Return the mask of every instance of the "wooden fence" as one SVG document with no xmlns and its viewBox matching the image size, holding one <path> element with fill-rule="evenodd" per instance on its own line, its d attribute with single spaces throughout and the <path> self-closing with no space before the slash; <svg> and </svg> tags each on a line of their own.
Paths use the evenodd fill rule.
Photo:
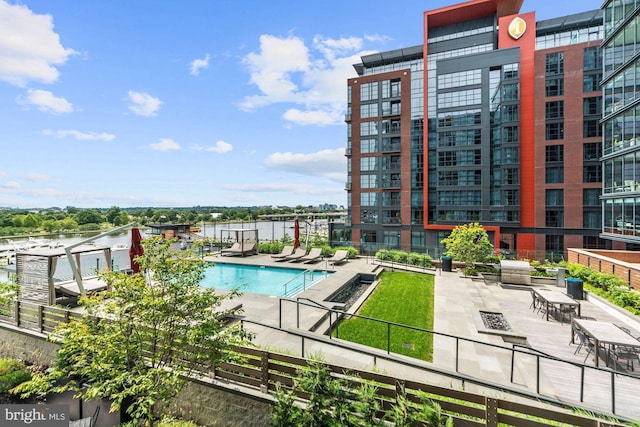
<svg viewBox="0 0 640 427">
<path fill-rule="evenodd" d="M 572 412 L 570 407 L 555 407 L 550 404 L 537 406 L 489 397 L 479 394 L 416 382 L 368 371 L 349 369 L 340 366 L 324 363 L 334 376 L 344 379 L 354 391 L 364 382 L 375 384 L 377 397 L 383 409 L 389 409 L 403 388 L 409 399 L 416 402 L 420 401 L 417 392 L 424 392 L 434 402 L 440 405 L 445 413 L 453 417 L 455 426 L 487 426 L 510 425 L 528 427 L 556 425 L 569 425 L 589 427 L 613 427 L 625 425 L 613 419 L 607 421 Z M 213 378 L 250 387 L 265 393 L 274 392 L 277 383 L 286 388 L 291 389 L 299 370 L 308 367 L 308 361 L 303 358 L 246 347 L 234 347 L 233 351 L 239 356 L 240 362 L 226 362 L 207 374 Z M 11 324 L 18 327 L 48 335 L 52 333 L 56 327 L 83 315 L 66 309 L 40 305 L 16 300 L 12 306 L 0 306 L 0 322 Z"/>
</svg>

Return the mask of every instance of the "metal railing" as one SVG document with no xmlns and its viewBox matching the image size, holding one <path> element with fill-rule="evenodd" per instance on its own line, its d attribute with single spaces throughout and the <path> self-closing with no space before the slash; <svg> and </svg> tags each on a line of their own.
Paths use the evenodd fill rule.
<svg viewBox="0 0 640 427">
<path fill-rule="evenodd" d="M 517 419 L 531 426 L 550 425 L 541 420 L 551 420 L 572 425 L 593 426 L 603 426 L 595 417 L 567 413 L 559 408 L 572 409 L 573 405 L 551 396 L 546 396 L 476 378 L 470 375 L 458 372 L 451 372 L 433 365 L 426 365 L 417 360 L 413 362 L 407 358 L 399 359 L 390 353 L 386 355 L 351 345 L 347 342 L 334 340 L 331 346 L 371 356 L 375 365 L 379 358 L 461 381 L 462 389 L 432 385 L 357 369 L 349 369 L 349 376 L 355 381 L 359 378 L 376 381 L 379 385 L 379 399 L 389 395 L 385 388 L 397 389 L 397 383 L 405 386 L 407 390 L 421 390 L 431 394 L 444 410 L 463 420 L 472 415 L 480 420 L 479 425 L 496 425 L 495 421 L 515 425 Z M 228 362 L 203 375 L 211 374 L 213 378 L 222 378 L 268 392 L 276 389 L 276 381 L 290 387 L 293 383 L 295 369 L 307 366 L 305 355 L 305 341 L 326 342 L 332 338 L 321 335 L 311 335 L 240 318 L 243 327 L 248 323 L 277 330 L 301 338 L 301 358 L 248 347 L 237 347 L 233 349 L 245 362 Z M 0 307 L 0 322 L 49 335 L 56 327 L 83 315 L 66 309 L 16 301 L 13 305 Z M 464 383 L 478 385 L 504 393 L 554 405 L 553 409 L 513 402 L 505 398 L 501 399 L 490 398 L 474 393 L 464 391 Z M 346 372 L 343 367 L 326 364 L 336 373 Z M 307 305 L 317 308 L 326 309 L 322 304 L 313 302 Z M 513 346 L 512 352 L 529 353 L 523 349 Z M 622 425 L 615 422 L 623 419 L 619 417 L 617 421 L 609 421 L 608 425 Z M 454 337 L 480 344 L 486 343 Z M 330 310 L 343 315 L 342 311 Z M 624 374 L 614 371 L 615 376 Z M 458 402 L 453 405 L 451 398 Z M 483 409 L 478 409 L 478 404 L 482 405 Z M 533 356 L 543 357 L 542 353 Z"/>
<path fill-rule="evenodd" d="M 302 299 L 292 300 L 282 298 L 280 305 L 280 311 L 284 302 L 296 303 L 296 314 L 297 322 L 296 327 L 300 329 L 300 306 L 323 310 L 327 313 L 322 318 L 329 323 L 327 327 L 329 340 L 333 338 L 335 332 L 335 339 L 340 339 L 339 332 L 340 323 L 345 319 L 358 318 L 369 321 L 386 324 L 387 331 L 386 342 L 386 348 L 382 348 L 388 355 L 392 355 L 392 328 L 399 328 L 419 332 L 452 340 L 455 348 L 453 360 L 455 373 L 460 373 L 461 352 L 460 347 L 461 343 L 466 343 L 490 349 L 494 352 L 503 352 L 510 355 L 511 359 L 510 383 L 514 385 L 515 363 L 516 355 L 534 357 L 536 362 L 535 382 L 537 394 L 543 395 L 540 386 L 542 373 L 540 367 L 540 361 L 560 364 L 566 367 L 576 368 L 576 372 L 579 372 L 579 378 L 575 379 L 579 386 L 579 401 L 584 403 L 585 390 L 588 384 L 585 379 L 585 373 L 590 372 L 599 375 L 609 376 L 610 404 L 611 413 L 616 413 L 617 390 L 616 385 L 621 381 L 632 382 L 634 387 L 640 390 L 640 376 L 614 370 L 592 366 L 552 356 L 527 346 L 517 344 L 507 347 L 449 334 L 410 326 L 346 312 L 342 310 L 337 310 L 318 303 L 305 303 Z M 280 314 L 280 327 L 282 327 L 282 314 Z M 479 382 L 490 381 L 478 379 Z"/>
<path fill-rule="evenodd" d="M 306 290 L 308 286 L 315 284 L 319 280 L 318 275 L 322 275 L 325 279 L 329 274 L 327 261 L 325 261 L 325 267 L 323 270 L 313 269 L 307 269 L 292 278 L 283 285 L 284 290 L 283 295 L 287 297 L 297 294 Z"/>
</svg>

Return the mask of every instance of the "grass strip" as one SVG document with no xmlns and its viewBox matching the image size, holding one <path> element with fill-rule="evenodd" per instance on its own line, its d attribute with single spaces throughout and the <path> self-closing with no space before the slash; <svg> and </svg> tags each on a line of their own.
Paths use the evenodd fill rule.
<svg viewBox="0 0 640 427">
<path fill-rule="evenodd" d="M 384 272 L 380 278 L 380 282 L 357 314 L 363 316 L 385 321 L 427 330 L 433 330 L 434 313 L 434 279 L 432 275 L 403 272 Z M 336 335 L 341 339 L 381 349 L 387 351 L 389 335 L 390 348 L 391 352 L 405 355 L 427 361 L 432 361 L 433 353 L 433 334 L 394 325 L 389 327 L 387 323 L 360 318 L 352 318 L 341 323 Z"/>
</svg>

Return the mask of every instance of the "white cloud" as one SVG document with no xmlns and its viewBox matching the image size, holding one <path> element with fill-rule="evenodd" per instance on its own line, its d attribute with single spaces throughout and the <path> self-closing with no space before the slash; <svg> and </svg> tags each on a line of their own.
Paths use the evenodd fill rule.
<svg viewBox="0 0 640 427">
<path fill-rule="evenodd" d="M 25 179 L 35 182 L 45 182 L 50 180 L 50 177 L 46 175 L 37 173 L 29 173 L 25 175 Z"/>
<path fill-rule="evenodd" d="M 305 175 L 326 177 L 338 181 L 343 181 L 346 173 L 346 161 L 343 148 L 332 150 L 323 150 L 318 152 L 306 154 L 286 152 L 284 153 L 277 152 L 268 156 L 265 161 L 266 166 L 270 169 Z"/>
<path fill-rule="evenodd" d="M 5 183 L 0 184 L 0 188 L 8 190 L 18 190 L 22 187 L 21 186 L 18 182 L 14 181 L 10 181 Z"/>
<path fill-rule="evenodd" d="M 284 38 L 271 35 L 261 35 L 260 40 L 260 50 L 247 55 L 242 59 L 250 74 L 250 82 L 256 85 L 259 93 L 244 98 L 238 107 L 246 112 L 277 103 L 294 103 L 300 108 L 290 108 L 283 114 L 283 118 L 292 124 L 325 126 L 331 124 L 343 124 L 344 113 L 346 109 L 346 80 L 357 75 L 352 65 L 361 62 L 360 56 L 372 53 L 363 49 L 364 39 L 357 37 L 327 38 L 320 36 L 315 36 L 309 48 L 302 39 L 291 36 Z"/>
<path fill-rule="evenodd" d="M 64 48 L 60 42 L 58 34 L 54 32 L 53 18 L 49 15 L 36 15 L 27 7 L 19 4 L 13 5 L 0 0 L 0 79 L 16 86 L 26 86 L 28 82 L 33 81 L 49 84 L 58 80 L 59 73 L 56 67 L 65 63 L 69 57 L 75 53 L 73 49 Z"/>
<path fill-rule="evenodd" d="M 207 69 L 209 66 L 210 55 L 208 54 L 207 53 L 204 59 L 197 59 L 193 60 L 190 64 L 190 74 L 194 76 L 198 76 L 199 75 L 201 70 L 203 69 Z"/>
<path fill-rule="evenodd" d="M 19 98 L 18 102 L 23 105 L 28 106 L 32 105 L 37 107 L 41 111 L 55 114 L 70 113 L 74 111 L 73 105 L 64 98 L 56 97 L 51 91 L 28 89 L 26 98 Z"/>
<path fill-rule="evenodd" d="M 338 120 L 342 119 L 344 117 L 329 111 L 323 111 L 319 110 L 313 111 L 302 111 L 298 109 L 290 109 L 283 114 L 283 118 L 288 121 L 296 123 L 299 125 L 317 125 L 321 126 L 334 124 Z"/>
<path fill-rule="evenodd" d="M 158 151 L 167 151 L 180 150 L 181 146 L 177 143 L 174 141 L 170 139 L 164 138 L 165 139 L 160 139 L 160 141 L 156 143 L 153 143 L 149 145 L 151 149 Z"/>
<path fill-rule="evenodd" d="M 291 102 L 299 99 L 297 84 L 292 79 L 292 73 L 308 71 L 310 64 L 309 52 L 302 39 L 296 37 L 280 38 L 267 34 L 260 36 L 260 53 L 249 53 L 243 60 L 251 75 L 250 81 L 257 86 L 261 94 L 248 97 L 239 105 L 241 109 L 248 111 L 277 102 Z"/>
<path fill-rule="evenodd" d="M 206 146 L 196 145 L 192 147 L 196 151 L 204 151 L 220 153 L 225 153 L 229 152 L 233 150 L 233 145 L 219 139 L 213 146 Z"/>
<path fill-rule="evenodd" d="M 68 136 L 76 139 L 82 141 L 98 140 L 103 141 L 110 141 L 114 139 L 115 135 L 106 133 L 88 132 L 83 132 L 76 130 L 61 130 L 53 131 L 49 130 L 45 130 L 41 133 L 48 136 L 53 136 L 60 139 L 65 138 Z"/>
<path fill-rule="evenodd" d="M 148 117 L 152 117 L 156 116 L 162 103 L 159 99 L 154 97 L 147 93 L 131 91 L 128 91 L 129 103 L 129 110 L 138 115 Z"/>
</svg>

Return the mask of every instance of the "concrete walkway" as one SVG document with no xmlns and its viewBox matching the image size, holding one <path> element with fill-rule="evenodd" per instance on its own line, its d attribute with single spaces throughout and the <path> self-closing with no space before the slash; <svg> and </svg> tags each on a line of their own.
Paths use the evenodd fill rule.
<svg viewBox="0 0 640 427">
<path fill-rule="evenodd" d="M 496 384 L 502 384 L 535 394 L 538 387 L 542 395 L 611 413 L 611 377 L 615 378 L 616 400 L 615 404 L 616 414 L 630 418 L 640 419 L 640 407 L 637 403 L 637 395 L 640 390 L 640 375 L 634 380 L 590 369 L 585 370 L 584 403 L 580 403 L 580 369 L 570 364 L 541 359 L 539 370 L 535 356 L 517 353 L 514 359 L 514 381 L 511 382 L 512 352 L 499 348 L 458 340 L 456 348 L 456 336 L 510 349 L 514 344 L 522 344 L 560 359 L 582 363 L 587 355 L 584 351 L 574 354 L 577 346 L 569 344 L 571 339 L 571 325 L 550 320 L 530 309 L 531 295 L 528 286 L 507 286 L 464 277 L 458 272 L 442 272 L 438 270 L 426 273 L 435 275 L 435 312 L 434 331 L 441 335 L 434 335 L 434 358 L 432 366 L 453 372 L 458 368 L 458 373 Z M 463 387 L 462 383 L 445 376 L 430 373 L 419 368 L 430 364 L 412 359 L 410 364 L 402 363 L 406 358 L 399 356 L 395 362 L 363 355 L 359 350 L 364 347 L 347 343 L 353 350 L 331 344 L 341 341 L 307 331 L 321 318 L 325 311 L 311 306 L 298 306 L 290 300 L 256 294 L 245 294 L 237 301 L 243 304 L 245 327 L 256 334 L 254 342 L 262 348 L 307 356 L 318 352 L 328 362 L 356 369 L 373 369 L 400 377 L 451 387 Z M 333 275 L 298 296 L 332 307 L 325 300 L 356 274 L 373 275 L 381 267 L 361 258 L 332 268 Z M 635 336 L 640 335 L 640 324 L 634 319 L 609 308 L 595 300 L 582 300 L 580 314 L 602 321 L 613 322 L 631 329 Z M 322 269 L 328 267 L 321 263 L 313 264 L 275 263 L 268 254 L 242 258 L 232 257 L 207 257 L 209 261 Z M 510 327 L 510 331 L 503 332 L 487 329 L 480 315 L 481 311 L 501 314 Z M 465 383 L 465 390 L 504 398 L 504 393 Z M 253 321 L 318 338 L 302 340 L 299 336 L 268 327 L 256 326 Z M 366 347 L 367 352 L 383 356 L 387 353 Z M 584 362 L 593 367 L 593 355 Z M 640 374 L 640 366 L 636 363 L 636 373 Z"/>
</svg>

